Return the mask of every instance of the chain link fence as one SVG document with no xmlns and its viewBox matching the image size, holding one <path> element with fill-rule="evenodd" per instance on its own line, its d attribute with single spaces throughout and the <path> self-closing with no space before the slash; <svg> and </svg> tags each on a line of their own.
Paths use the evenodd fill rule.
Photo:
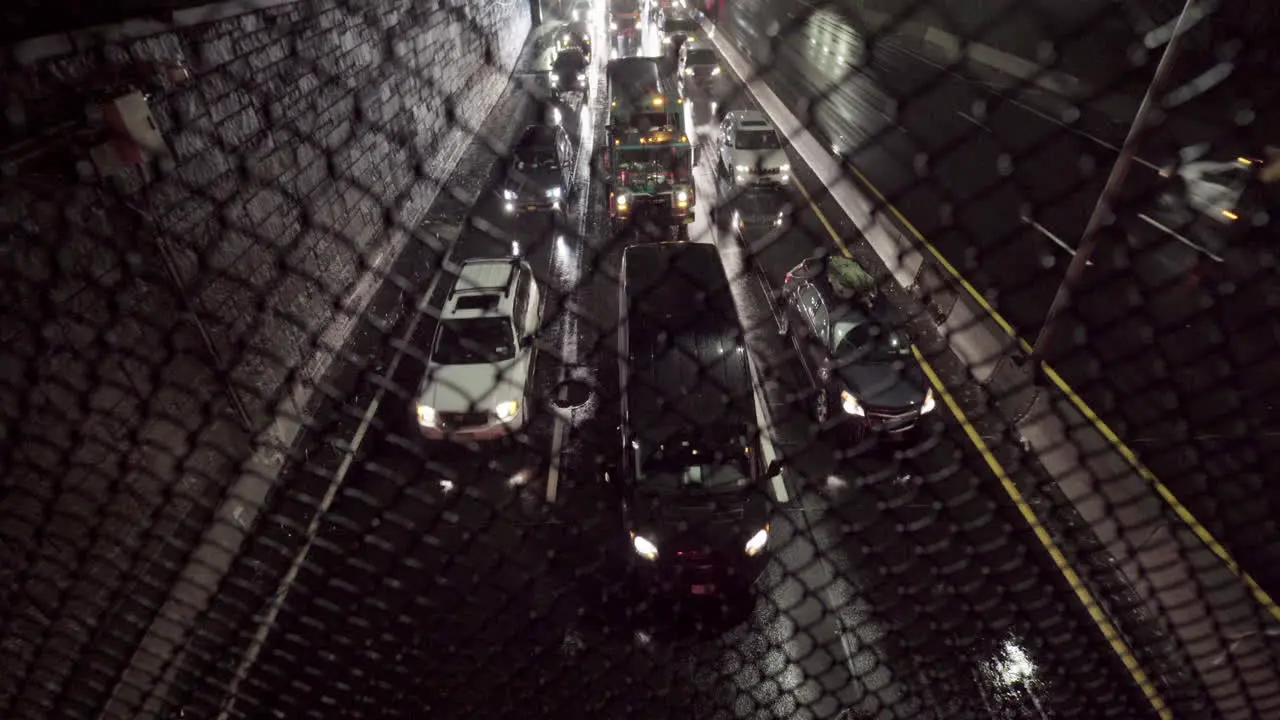
<svg viewBox="0 0 1280 720">
<path fill-rule="evenodd" d="M 266 0 L 261 2 L 135 3 L 115 13 L 25 3 L 8 10 L 1 124 L 4 474 L 0 505 L 0 712 L 4 717 L 723 717 L 1264 718 L 1280 716 L 1277 493 L 1276 138 L 1274 4 L 1261 2 L 903 0 L 773 1 Z M 663 88 L 641 98 L 667 134 L 633 141 L 616 59 L 655 56 Z"/>
</svg>

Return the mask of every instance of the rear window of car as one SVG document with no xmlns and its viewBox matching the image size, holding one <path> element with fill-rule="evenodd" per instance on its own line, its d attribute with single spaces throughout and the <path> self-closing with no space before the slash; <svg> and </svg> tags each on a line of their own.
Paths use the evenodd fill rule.
<svg viewBox="0 0 1280 720">
<path fill-rule="evenodd" d="M 714 65 L 718 63 L 715 53 L 709 49 L 688 50 L 686 57 L 686 63 L 693 65 Z"/>
</svg>

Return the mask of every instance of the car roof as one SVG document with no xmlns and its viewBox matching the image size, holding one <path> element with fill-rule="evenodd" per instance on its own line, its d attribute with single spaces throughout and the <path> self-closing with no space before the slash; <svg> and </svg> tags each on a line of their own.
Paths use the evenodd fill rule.
<svg viewBox="0 0 1280 720">
<path fill-rule="evenodd" d="M 466 261 L 461 266 L 445 305 L 443 315 L 452 318 L 464 318 L 506 316 L 511 313 L 514 299 L 509 291 L 522 265 L 510 259 L 502 258 L 474 259 Z"/>
<path fill-rule="evenodd" d="M 714 46 L 709 41 L 703 40 L 695 40 L 687 42 L 682 46 L 682 50 L 689 51 L 699 50 L 700 51 L 706 50 L 714 52 Z"/>
</svg>

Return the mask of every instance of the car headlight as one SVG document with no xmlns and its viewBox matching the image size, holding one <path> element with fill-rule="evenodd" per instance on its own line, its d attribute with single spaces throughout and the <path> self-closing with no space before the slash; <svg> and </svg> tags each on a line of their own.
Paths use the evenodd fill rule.
<svg viewBox="0 0 1280 720">
<path fill-rule="evenodd" d="M 586 77 L 586 73 L 578 73 L 577 76 L 577 80 L 580 82 L 585 81 Z"/>
<path fill-rule="evenodd" d="M 764 549 L 767 544 L 768 538 L 768 526 L 755 533 L 745 544 L 744 551 L 747 556 L 752 557 L 756 556 Z"/>
<path fill-rule="evenodd" d="M 715 76 L 720 75 L 722 71 L 720 67 L 718 66 L 714 68 L 713 68 L 710 75 Z"/>
<path fill-rule="evenodd" d="M 517 197 L 516 191 L 509 189 L 503 189 L 503 199 L 510 201 L 514 201 Z"/>
<path fill-rule="evenodd" d="M 658 553 L 658 549 L 654 543 L 643 536 L 633 533 L 632 535 L 634 551 L 643 558 L 651 561 L 656 560 Z"/>
<path fill-rule="evenodd" d="M 738 172 L 744 173 L 749 171 L 750 167 L 746 165 L 737 165 L 734 169 Z"/>
<path fill-rule="evenodd" d="M 670 37 L 664 37 L 662 41 L 664 45 L 665 44 L 670 44 L 672 40 Z"/>
<path fill-rule="evenodd" d="M 437 423 L 437 412 L 431 407 L 419 404 L 416 409 L 418 424 L 423 427 L 434 427 Z"/>
<path fill-rule="evenodd" d="M 784 221 L 784 215 L 780 212 L 773 222 L 773 227 L 781 227 Z"/>
<path fill-rule="evenodd" d="M 929 388 L 926 393 L 924 400 L 921 407 L 920 414 L 925 414 L 934 410 L 936 406 L 936 402 L 934 396 L 932 388 Z"/>
<path fill-rule="evenodd" d="M 560 198 L 562 191 L 560 187 L 554 187 L 546 190 L 546 197 L 554 199 Z"/>
<path fill-rule="evenodd" d="M 865 417 L 866 413 L 865 410 L 856 397 L 847 391 L 841 391 L 842 407 L 845 413 L 855 416 Z"/>
<path fill-rule="evenodd" d="M 791 167 L 789 163 L 785 163 L 780 166 L 780 171 L 784 173 L 788 173 L 791 171 Z"/>
<path fill-rule="evenodd" d="M 515 418 L 519 410 L 519 402 L 515 400 L 500 403 L 495 407 L 494 414 L 501 421 L 509 421 Z"/>
<path fill-rule="evenodd" d="M 688 192 L 681 190 L 676 193 L 676 198 L 678 202 L 688 202 Z"/>
<path fill-rule="evenodd" d="M 686 67 L 684 74 L 691 76 L 694 74 L 694 68 L 690 67 Z"/>
<path fill-rule="evenodd" d="M 626 207 L 628 203 L 628 198 L 624 195 L 619 195 L 616 199 L 616 205 L 619 207 Z"/>
<path fill-rule="evenodd" d="M 554 86 L 559 84 L 559 78 L 558 74 L 552 73 L 550 77 L 550 84 Z"/>
</svg>

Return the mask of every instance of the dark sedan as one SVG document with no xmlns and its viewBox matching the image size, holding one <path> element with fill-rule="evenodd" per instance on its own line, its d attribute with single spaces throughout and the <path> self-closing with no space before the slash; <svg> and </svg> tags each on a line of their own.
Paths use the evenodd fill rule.
<svg viewBox="0 0 1280 720">
<path fill-rule="evenodd" d="M 509 213 L 528 211 L 563 211 L 571 185 L 574 149 L 563 126 L 531 125 L 522 134 L 514 149 L 502 190 L 505 210 Z"/>
<path fill-rule="evenodd" d="M 587 88 L 587 82 L 589 63 L 586 56 L 582 51 L 575 48 L 569 48 L 560 52 L 557 56 L 549 73 L 549 80 L 551 88 L 557 93 L 574 92 L 585 92 Z"/>
<path fill-rule="evenodd" d="M 781 331 L 791 336 L 816 389 L 812 406 L 813 420 L 824 428 L 851 422 L 858 435 L 868 430 L 900 434 L 916 426 L 922 416 L 935 410 L 934 394 L 913 352 L 912 345 L 902 328 L 902 320 L 884 297 L 875 291 L 870 277 L 853 261 L 840 256 L 808 259 L 788 272 L 784 283 Z"/>
</svg>

